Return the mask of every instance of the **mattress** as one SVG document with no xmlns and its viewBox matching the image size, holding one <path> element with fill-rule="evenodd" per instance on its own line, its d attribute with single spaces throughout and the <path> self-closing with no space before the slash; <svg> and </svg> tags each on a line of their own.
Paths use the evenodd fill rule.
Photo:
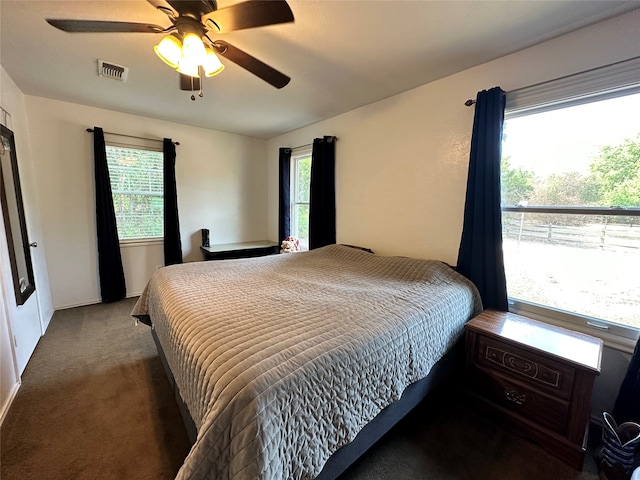
<svg viewBox="0 0 640 480">
<path fill-rule="evenodd" d="M 383 409 L 400 398 L 406 387 L 427 375 L 432 367 L 462 335 L 464 323 L 482 310 L 479 296 L 473 284 L 441 262 L 400 257 L 383 257 L 345 246 L 333 245 L 311 251 L 249 259 L 191 263 L 156 270 L 131 314 L 153 325 L 178 390 L 197 429 L 197 438 L 176 478 L 181 479 L 310 479 L 318 476 L 329 456 L 348 442 Z"/>
</svg>

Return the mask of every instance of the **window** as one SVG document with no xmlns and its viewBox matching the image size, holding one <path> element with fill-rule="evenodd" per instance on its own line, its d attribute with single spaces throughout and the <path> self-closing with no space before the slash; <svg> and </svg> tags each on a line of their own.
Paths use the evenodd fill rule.
<svg viewBox="0 0 640 480">
<path fill-rule="evenodd" d="M 146 148 L 133 147 L 109 143 L 106 147 L 107 158 L 119 238 L 121 240 L 142 239 L 163 237 L 163 151 Z"/>
<path fill-rule="evenodd" d="M 292 152 L 291 161 L 291 204 L 290 227 L 290 235 L 297 237 L 300 241 L 300 248 L 303 250 L 308 250 L 309 242 L 309 212 L 310 190 L 311 159 L 312 161 L 311 149 L 306 147 L 302 149 L 296 149 Z"/>
<path fill-rule="evenodd" d="M 502 167 L 502 195 L 504 255 L 508 294 L 515 311 L 533 312 L 547 318 L 579 324 L 588 329 L 627 338 L 636 338 L 640 323 L 640 171 L 640 97 L 636 87 L 631 89 L 601 91 L 599 95 L 572 96 L 570 102 L 561 103 L 561 97 L 524 111 L 510 110 L 508 95 L 504 129 Z"/>
</svg>

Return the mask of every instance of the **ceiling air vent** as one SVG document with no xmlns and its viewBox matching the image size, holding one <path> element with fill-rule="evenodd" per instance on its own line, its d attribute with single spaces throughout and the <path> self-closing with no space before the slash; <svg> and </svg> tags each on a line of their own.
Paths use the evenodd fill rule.
<svg viewBox="0 0 640 480">
<path fill-rule="evenodd" d="M 99 58 L 98 63 L 98 76 L 109 78 L 123 82 L 127 82 L 128 72 L 128 67 L 123 66 L 101 60 Z"/>
</svg>

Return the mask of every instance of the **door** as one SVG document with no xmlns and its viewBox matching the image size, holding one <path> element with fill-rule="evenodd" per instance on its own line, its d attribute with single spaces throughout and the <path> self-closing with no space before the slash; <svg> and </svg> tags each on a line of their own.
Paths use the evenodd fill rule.
<svg viewBox="0 0 640 480">
<path fill-rule="evenodd" d="M 35 291 L 24 304 L 19 306 L 11 307 L 11 299 L 8 300 L 10 304 L 9 309 L 10 314 L 17 368 L 21 376 L 42 334 L 37 298 L 37 294 Z"/>
<path fill-rule="evenodd" d="M 2 235 L 0 239 L 2 249 L 1 256 L 2 276 L 1 283 L 4 290 L 12 328 L 12 333 L 18 371 L 22 373 L 42 333 L 41 325 L 30 250 L 38 245 L 29 243 L 24 212 L 14 137 L 13 132 L 3 125 L 0 125 L 0 202 L 2 206 Z"/>
</svg>

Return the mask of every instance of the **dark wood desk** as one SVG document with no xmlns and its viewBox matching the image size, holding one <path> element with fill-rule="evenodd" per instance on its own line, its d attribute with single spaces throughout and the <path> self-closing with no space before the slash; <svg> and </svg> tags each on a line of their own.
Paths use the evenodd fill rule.
<svg viewBox="0 0 640 480">
<path fill-rule="evenodd" d="M 246 242 L 212 245 L 208 247 L 201 246 L 200 248 L 203 254 L 205 260 L 219 260 L 258 257 L 279 253 L 280 247 L 277 243 L 269 241 L 255 241 L 251 242 Z"/>
</svg>

